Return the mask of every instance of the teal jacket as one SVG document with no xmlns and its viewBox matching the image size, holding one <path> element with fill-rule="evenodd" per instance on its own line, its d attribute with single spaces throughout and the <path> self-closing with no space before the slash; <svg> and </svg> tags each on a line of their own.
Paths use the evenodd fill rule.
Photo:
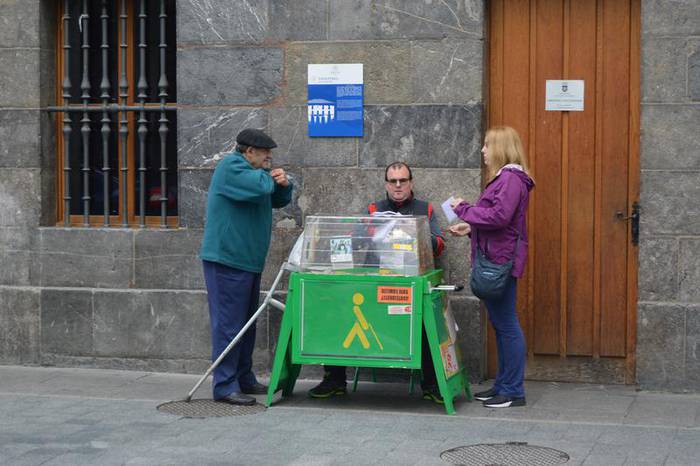
<svg viewBox="0 0 700 466">
<path fill-rule="evenodd" d="M 218 263 L 249 272 L 262 273 L 270 242 L 272 219 L 272 208 L 284 207 L 290 202 L 293 188 L 291 183 L 286 187 L 278 186 L 266 170 L 253 168 L 240 152 L 236 151 L 224 158 L 216 167 L 209 187 L 204 235 L 200 255 L 201 259 Z"/>
</svg>

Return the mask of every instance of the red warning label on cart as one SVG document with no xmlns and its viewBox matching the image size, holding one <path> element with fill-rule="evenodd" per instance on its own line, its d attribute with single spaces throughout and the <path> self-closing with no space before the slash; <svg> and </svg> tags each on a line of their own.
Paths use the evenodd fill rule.
<svg viewBox="0 0 700 466">
<path fill-rule="evenodd" d="M 407 287 L 378 286 L 377 291 L 377 303 L 400 304 L 411 304 L 412 300 L 412 287 Z"/>
</svg>

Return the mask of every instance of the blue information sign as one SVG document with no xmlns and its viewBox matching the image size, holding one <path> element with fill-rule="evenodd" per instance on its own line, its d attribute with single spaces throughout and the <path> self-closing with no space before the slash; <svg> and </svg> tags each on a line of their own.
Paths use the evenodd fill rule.
<svg viewBox="0 0 700 466">
<path fill-rule="evenodd" d="M 363 136 L 363 64 L 308 64 L 308 134 L 312 137 L 340 137 Z"/>
</svg>

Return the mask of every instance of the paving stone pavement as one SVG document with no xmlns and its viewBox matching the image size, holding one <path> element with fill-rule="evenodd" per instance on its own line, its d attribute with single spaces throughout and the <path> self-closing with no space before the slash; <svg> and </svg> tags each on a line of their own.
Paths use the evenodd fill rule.
<svg viewBox="0 0 700 466">
<path fill-rule="evenodd" d="M 700 395 L 643 392 L 627 386 L 527 382 L 528 406 L 519 408 L 488 410 L 478 402 L 458 401 L 456 416 L 446 416 L 440 407 L 409 393 L 407 384 L 360 383 L 358 391 L 340 399 L 312 400 L 305 393 L 315 382 L 299 381 L 293 397 L 277 401 L 272 408 L 255 415 L 220 418 L 185 418 L 160 412 L 155 408 L 163 402 L 183 399 L 197 380 L 198 376 L 89 369 L 0 366 L 0 465 L 352 465 L 445 465 L 439 453 L 454 447 L 485 443 L 521 442 L 560 450 L 571 456 L 566 465 L 700 465 Z M 201 388 L 194 398 L 211 397 L 208 383 Z"/>
</svg>

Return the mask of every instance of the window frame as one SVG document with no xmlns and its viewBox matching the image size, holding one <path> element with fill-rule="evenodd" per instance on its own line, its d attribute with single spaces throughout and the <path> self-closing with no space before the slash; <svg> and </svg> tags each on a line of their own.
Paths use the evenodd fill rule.
<svg viewBox="0 0 700 466">
<path fill-rule="evenodd" d="M 120 120 L 125 113 L 128 132 L 126 141 L 127 167 L 126 175 L 127 207 L 127 228 L 141 227 L 140 215 L 136 214 L 138 198 L 136 188 L 136 178 L 138 170 L 136 144 L 138 136 L 136 122 L 139 111 L 111 112 L 116 118 L 112 120 L 117 129 L 117 166 L 109 168 L 118 171 L 119 190 L 117 215 L 109 215 L 109 225 L 104 225 L 104 214 L 88 215 L 89 223 L 85 224 L 83 214 L 71 214 L 66 225 L 66 214 L 63 199 L 65 185 L 64 180 L 64 146 L 63 123 L 64 112 L 58 110 L 56 120 L 56 141 L 55 145 L 56 155 L 56 226 L 123 228 L 122 220 L 124 173 L 121 169 L 123 161 L 123 146 L 122 139 L 118 134 Z M 117 95 L 118 105 L 137 106 L 142 104 L 136 99 L 137 87 L 134 62 L 138 49 L 135 34 L 135 0 L 114 0 L 118 13 L 123 2 L 126 6 L 126 66 L 127 94 L 126 103 Z M 63 106 L 62 89 L 64 58 L 63 44 L 64 40 L 64 3 L 58 0 L 55 4 L 56 18 L 56 106 Z M 145 227 L 162 227 L 160 215 L 144 215 Z M 175 228 L 179 226 L 179 215 L 167 215 L 166 220 L 166 228 Z M 122 29 L 120 17 L 117 21 L 117 43 L 121 44 L 125 32 Z M 161 109 L 161 103 L 145 102 L 143 106 L 147 108 Z M 122 70 L 121 55 L 118 55 L 116 76 L 121 76 Z M 87 107 L 102 108 L 103 104 L 99 103 L 89 103 Z M 168 127 L 170 131 L 177 131 L 177 126 L 170 121 Z M 168 102 L 167 107 L 177 107 L 177 102 Z M 178 164 L 170 169 L 179 174 Z M 176 48 L 176 43 L 167 45 Z M 83 104 L 72 104 L 77 108 Z M 179 190 L 179 176 L 176 186 Z M 72 115 L 79 114 L 73 111 Z"/>
</svg>

